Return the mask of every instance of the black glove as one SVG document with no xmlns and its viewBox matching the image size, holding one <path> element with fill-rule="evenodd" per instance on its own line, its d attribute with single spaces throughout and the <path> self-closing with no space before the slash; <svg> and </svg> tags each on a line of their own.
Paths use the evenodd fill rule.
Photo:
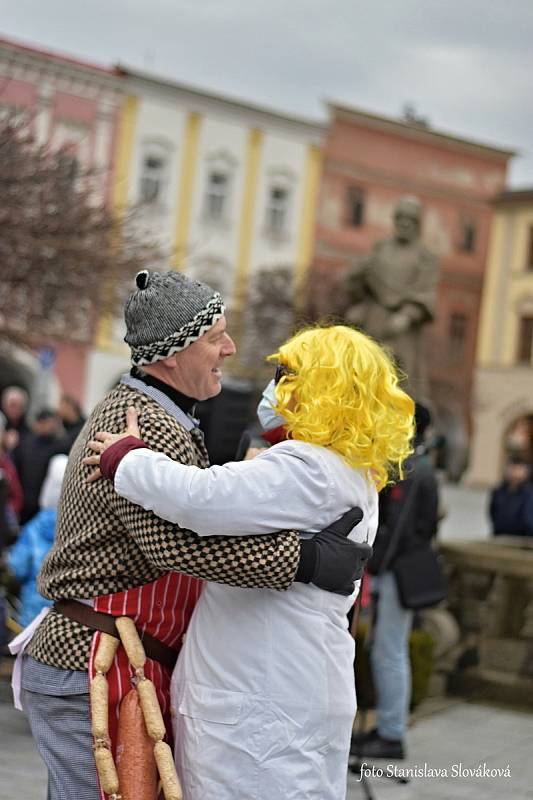
<svg viewBox="0 0 533 800">
<path fill-rule="evenodd" d="M 294 580 L 296 582 L 312 583 L 322 589 L 346 596 L 350 595 L 354 590 L 354 582 L 361 578 L 367 562 L 373 552 L 371 546 L 365 543 L 353 542 L 347 538 L 352 529 L 363 520 L 363 511 L 355 506 L 333 523 L 309 539 L 302 539 L 300 543 L 300 562 Z"/>
</svg>

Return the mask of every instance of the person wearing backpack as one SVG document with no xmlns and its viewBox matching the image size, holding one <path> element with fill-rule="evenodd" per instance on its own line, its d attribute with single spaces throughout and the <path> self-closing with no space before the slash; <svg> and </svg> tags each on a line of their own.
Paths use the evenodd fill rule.
<svg viewBox="0 0 533 800">
<path fill-rule="evenodd" d="M 380 494 L 378 530 L 374 544 L 374 553 L 368 564 L 375 604 L 375 619 L 371 636 L 370 657 L 376 695 L 377 727 L 361 737 L 353 737 L 351 752 L 359 757 L 404 759 L 406 752 L 404 741 L 408 720 L 411 691 L 411 672 L 409 656 L 409 639 L 413 618 L 413 608 L 406 608 L 400 595 L 400 563 L 403 572 L 414 574 L 421 569 L 417 559 L 422 555 L 430 559 L 429 568 L 433 566 L 434 557 L 428 545 L 437 532 L 439 499 L 437 479 L 426 441 L 426 435 L 431 423 L 431 414 L 425 406 L 417 403 L 415 411 L 416 430 L 413 456 L 406 462 L 405 479 L 387 488 Z M 426 601 L 430 606 L 441 589 L 438 574 L 435 580 L 435 597 Z"/>
</svg>

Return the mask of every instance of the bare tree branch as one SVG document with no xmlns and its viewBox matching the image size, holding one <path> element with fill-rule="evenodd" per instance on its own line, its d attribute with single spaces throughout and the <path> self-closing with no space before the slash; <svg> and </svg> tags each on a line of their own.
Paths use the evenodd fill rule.
<svg viewBox="0 0 533 800">
<path fill-rule="evenodd" d="M 48 148 L 36 145 L 28 121 L 13 116 L 0 120 L 0 272 L 2 283 L 0 295 L 0 334 L 6 339 L 32 346 L 48 339 L 87 342 L 91 339 L 95 321 L 101 315 L 116 314 L 124 296 L 124 287 L 134 273 L 159 257 L 153 244 L 139 241 L 133 233 L 134 222 L 131 214 L 120 217 L 112 214 L 103 202 L 97 201 L 96 185 L 101 184 L 101 175 L 82 170 L 73 154 L 65 149 L 53 153 Z"/>
<path fill-rule="evenodd" d="M 293 271 L 290 267 L 280 266 L 260 269 L 256 272 L 252 280 L 247 304 L 244 316 L 244 335 L 239 348 L 240 362 L 244 370 L 244 374 L 258 384 L 266 381 L 273 368 L 266 363 L 265 358 L 276 350 L 294 331 L 295 319 Z"/>
</svg>

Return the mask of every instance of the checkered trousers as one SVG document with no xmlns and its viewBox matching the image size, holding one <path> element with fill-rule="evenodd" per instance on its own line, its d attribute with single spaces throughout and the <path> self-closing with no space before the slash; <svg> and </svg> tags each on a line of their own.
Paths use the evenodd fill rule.
<svg viewBox="0 0 533 800">
<path fill-rule="evenodd" d="M 24 710 L 28 718 L 35 743 L 48 771 L 48 800 L 64 800 L 69 797 L 78 800 L 100 800 L 101 796 L 98 783 L 92 747 L 92 740 L 87 673 L 58 670 L 24 657 L 22 677 L 22 699 Z M 43 786 L 42 797 L 46 793 Z"/>
<path fill-rule="evenodd" d="M 55 543 L 44 563 L 39 578 L 39 589 L 44 596 L 54 600 L 64 598 L 89 598 L 116 593 L 152 582 L 171 570 L 232 586 L 285 589 L 290 585 L 299 561 L 299 540 L 296 533 L 287 533 L 256 537 L 201 537 L 164 520 L 118 496 L 110 482 L 101 480 L 89 485 L 86 480 L 90 470 L 80 462 L 88 452 L 87 443 L 100 430 L 119 432 L 124 431 L 126 409 L 133 404 L 138 411 L 141 436 L 153 448 L 182 463 L 205 467 L 208 462 L 205 448 L 199 439 L 187 431 L 153 399 L 128 386 L 120 385 L 96 407 L 77 440 L 69 459 L 60 502 Z M 92 633 L 89 629 L 51 610 L 36 632 L 27 652 L 40 662 L 68 669 L 87 669 Z"/>
</svg>

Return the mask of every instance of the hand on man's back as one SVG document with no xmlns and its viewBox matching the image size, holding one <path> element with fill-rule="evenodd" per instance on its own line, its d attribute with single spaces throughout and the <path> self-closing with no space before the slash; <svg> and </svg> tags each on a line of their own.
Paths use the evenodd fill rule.
<svg viewBox="0 0 533 800">
<path fill-rule="evenodd" d="M 308 553 L 301 558 L 308 568 L 307 581 L 322 589 L 346 596 L 350 595 L 354 589 L 354 583 L 361 578 L 368 560 L 372 552 L 371 546 L 365 543 L 353 542 L 348 537 L 353 528 L 363 520 L 363 512 L 359 507 L 353 507 L 333 523 L 309 539 L 300 541 L 302 550 Z"/>
</svg>

